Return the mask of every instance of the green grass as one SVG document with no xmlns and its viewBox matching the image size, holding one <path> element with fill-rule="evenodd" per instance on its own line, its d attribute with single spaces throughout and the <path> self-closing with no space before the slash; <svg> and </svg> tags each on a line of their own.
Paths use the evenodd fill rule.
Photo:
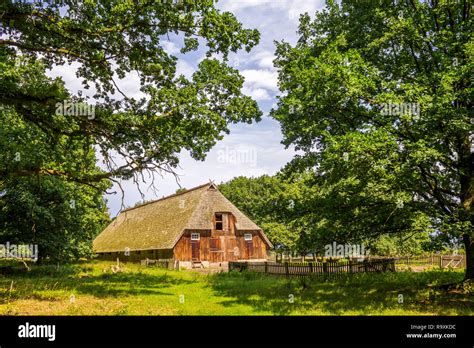
<svg viewBox="0 0 474 348">
<path fill-rule="evenodd" d="M 0 275 L 0 315 L 7 315 L 474 315 L 474 297 L 472 291 L 440 291 L 435 289 L 436 285 L 458 282 L 463 279 L 463 272 L 451 270 L 431 270 L 423 272 L 403 272 L 379 274 L 364 274 L 336 281 L 320 282 L 308 280 L 290 279 L 251 273 L 240 273 L 236 272 L 205 275 L 190 271 L 173 271 L 156 268 L 146 268 L 137 264 L 126 264 L 121 274 L 111 272 L 112 262 L 95 261 L 61 266 L 33 266 L 29 272 L 11 269 L 11 274 Z M 403 303 L 399 303 L 399 295 L 403 295 Z"/>
</svg>

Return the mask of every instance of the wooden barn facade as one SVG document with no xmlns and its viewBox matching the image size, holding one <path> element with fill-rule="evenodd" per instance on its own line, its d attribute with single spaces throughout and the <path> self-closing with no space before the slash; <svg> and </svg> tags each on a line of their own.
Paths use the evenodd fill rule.
<svg viewBox="0 0 474 348">
<path fill-rule="evenodd" d="M 260 227 L 254 223 L 221 194 L 213 183 L 209 183 L 136 207 L 125 210 L 93 241 L 94 251 L 102 258 L 136 261 L 144 259 L 172 259 L 180 261 L 220 263 L 228 261 L 249 260 L 266 260 L 267 252 L 272 246 Z"/>
</svg>

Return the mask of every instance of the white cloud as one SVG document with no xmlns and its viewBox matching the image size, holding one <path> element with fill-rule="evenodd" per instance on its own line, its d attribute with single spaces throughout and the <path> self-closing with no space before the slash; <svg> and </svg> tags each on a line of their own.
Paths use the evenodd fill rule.
<svg viewBox="0 0 474 348">
<path fill-rule="evenodd" d="M 265 89 L 261 88 L 252 89 L 245 86 L 242 90 L 243 94 L 244 94 L 251 97 L 258 102 L 258 101 L 262 101 L 271 100 L 272 98 L 269 93 Z"/>
<path fill-rule="evenodd" d="M 233 0 L 224 0 L 220 2 L 219 1 L 219 6 L 222 10 L 232 12 L 241 11 L 250 7 L 254 7 L 258 6 L 269 5 L 273 3 L 271 2 L 278 2 L 278 0 L 277 1 L 267 0 L 241 0 L 237 1 Z"/>
<path fill-rule="evenodd" d="M 140 80 L 137 72 L 134 71 L 127 73 L 125 79 L 119 79 L 115 78 L 116 83 L 118 87 L 128 98 L 132 98 L 139 99 L 147 96 L 144 93 L 140 91 Z M 121 96 L 117 91 L 114 96 L 119 99 Z"/>
<path fill-rule="evenodd" d="M 96 93 L 96 89 L 93 83 L 89 83 L 90 88 L 86 90 L 82 84 L 82 78 L 78 78 L 76 75 L 77 70 L 81 65 L 80 63 L 74 62 L 70 64 L 55 66 L 50 70 L 46 71 L 47 76 L 54 78 L 61 77 L 65 83 L 66 88 L 73 94 L 77 94 L 80 90 L 83 96 L 91 97 Z M 127 97 L 139 99 L 146 96 L 140 90 L 140 83 L 138 73 L 133 71 L 126 74 L 125 78 L 119 79 L 115 74 L 114 79 L 118 87 Z M 117 91 L 113 96 L 117 99 L 121 99 L 124 97 Z"/>
<path fill-rule="evenodd" d="M 260 51 L 254 54 L 251 58 L 252 62 L 256 63 L 260 68 L 267 69 L 271 70 L 274 69 L 273 60 L 275 59 L 275 55 L 272 51 L 264 50 L 260 50 Z"/>
<path fill-rule="evenodd" d="M 261 88 L 276 92 L 278 89 L 277 83 L 278 81 L 278 76 L 276 71 L 274 71 L 263 69 L 247 69 L 240 72 L 245 78 L 245 84 L 253 89 L 257 88 Z"/>
<path fill-rule="evenodd" d="M 194 72 L 195 70 L 195 68 L 190 64 L 183 59 L 179 59 L 176 66 L 176 72 L 177 76 L 181 75 L 182 73 L 186 78 L 190 78 Z"/>
<path fill-rule="evenodd" d="M 177 44 L 171 41 L 165 40 L 164 40 L 160 42 L 161 45 L 165 51 L 166 52 L 171 55 L 175 55 L 179 53 L 180 53 L 180 49 Z"/>
<path fill-rule="evenodd" d="M 324 7 L 324 0 L 313 1 L 311 0 L 237 0 L 223 0 L 218 3 L 220 8 L 225 11 L 228 11 L 234 13 L 249 11 L 256 12 L 275 10 L 279 11 L 289 19 L 293 20 L 297 20 L 300 14 L 307 12 L 311 14 L 315 14 L 315 11 Z"/>
</svg>

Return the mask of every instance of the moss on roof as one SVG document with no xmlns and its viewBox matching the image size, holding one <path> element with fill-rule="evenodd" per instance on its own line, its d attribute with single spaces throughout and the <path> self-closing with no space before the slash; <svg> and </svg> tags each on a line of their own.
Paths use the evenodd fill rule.
<svg viewBox="0 0 474 348">
<path fill-rule="evenodd" d="M 99 253 L 123 251 L 127 248 L 132 251 L 137 250 L 172 249 L 185 230 L 210 230 L 212 226 L 212 216 L 217 212 L 231 212 L 236 218 L 236 230 L 248 230 L 259 231 L 269 246 L 271 245 L 259 226 L 255 224 L 222 195 L 214 184 L 209 183 L 151 202 L 122 211 L 117 217 L 93 242 L 94 251 Z"/>
</svg>

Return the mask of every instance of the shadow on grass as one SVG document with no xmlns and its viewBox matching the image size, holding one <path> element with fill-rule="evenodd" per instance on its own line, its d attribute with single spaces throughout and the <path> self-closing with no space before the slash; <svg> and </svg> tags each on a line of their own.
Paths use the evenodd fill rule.
<svg viewBox="0 0 474 348">
<path fill-rule="evenodd" d="M 9 276 L 21 277 L 28 278 L 34 278 L 46 276 L 49 277 L 61 277 L 72 276 L 77 274 L 81 272 L 89 272 L 94 269 L 90 266 L 86 266 L 78 264 L 52 265 L 54 264 L 40 265 L 40 266 L 32 264 L 29 265 L 30 269 L 27 269 L 25 266 L 18 262 L 12 262 L 8 263 L 0 263 L 0 275 Z"/>
<path fill-rule="evenodd" d="M 143 273 L 126 273 L 108 274 L 89 277 L 81 279 L 80 284 L 75 289 L 78 293 L 89 294 L 98 297 L 115 297 L 131 295 L 135 296 L 148 295 L 161 295 L 172 296 L 173 294 L 159 291 L 172 286 L 195 283 L 191 280 L 181 279 L 168 274 L 159 275 L 155 275 Z"/>
<path fill-rule="evenodd" d="M 326 281 L 310 279 L 287 279 L 276 276 L 266 276 L 262 274 L 233 272 L 226 274 L 218 274 L 209 278 L 209 282 L 216 294 L 233 298 L 220 303 L 228 306 L 239 304 L 251 306 L 259 312 L 270 312 L 276 315 L 303 314 L 316 313 L 320 314 L 341 315 L 348 313 L 370 315 L 388 311 L 392 314 L 420 313 L 445 314 L 474 314 L 474 296 L 464 293 L 449 293 L 436 291 L 429 288 L 430 285 L 454 282 L 462 279 L 462 274 L 458 272 L 429 271 L 421 273 L 405 272 L 400 273 L 366 274 L 359 275 L 352 278 L 348 277 L 340 280 Z"/>
<path fill-rule="evenodd" d="M 58 267 L 53 265 L 43 265 L 34 267 L 28 272 L 18 272 L 4 279 L 0 274 L 0 303 L 10 300 L 25 298 L 41 300 L 53 300 L 64 297 L 64 293 L 84 294 L 102 298 L 110 297 L 160 295 L 170 296 L 174 295 L 161 290 L 178 285 L 184 285 L 194 283 L 193 279 L 184 279 L 180 275 L 164 270 L 157 273 L 153 270 L 144 272 L 138 268 L 117 273 L 110 272 L 110 265 L 96 266 L 73 265 L 62 265 Z"/>
</svg>

